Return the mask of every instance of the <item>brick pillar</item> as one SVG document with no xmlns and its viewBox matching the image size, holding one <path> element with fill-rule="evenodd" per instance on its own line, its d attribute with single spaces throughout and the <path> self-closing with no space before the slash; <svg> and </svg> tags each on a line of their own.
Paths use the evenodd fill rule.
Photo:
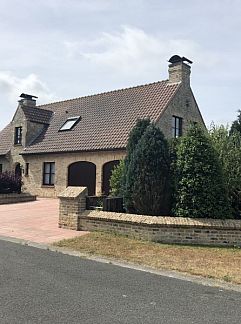
<svg viewBox="0 0 241 324">
<path fill-rule="evenodd" d="M 88 191 L 86 187 L 72 187 L 70 186 L 65 189 L 58 197 L 60 199 L 59 210 L 59 227 L 61 228 L 65 228 L 75 230 L 79 230 L 79 218 L 82 212 L 85 211 L 86 207 L 86 196 L 88 195 Z"/>
</svg>

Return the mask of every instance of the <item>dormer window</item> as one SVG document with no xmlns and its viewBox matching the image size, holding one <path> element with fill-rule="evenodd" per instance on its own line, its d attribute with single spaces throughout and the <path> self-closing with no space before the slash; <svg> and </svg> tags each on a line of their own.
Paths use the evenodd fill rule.
<svg viewBox="0 0 241 324">
<path fill-rule="evenodd" d="M 19 145 L 23 144 L 22 143 L 22 128 L 21 126 L 19 127 L 15 127 L 15 131 L 14 144 Z"/>
<path fill-rule="evenodd" d="M 80 116 L 74 116 L 76 117 L 71 117 L 67 119 L 65 123 L 63 124 L 59 130 L 60 131 L 67 131 L 73 129 L 73 127 L 77 124 L 80 119 Z"/>
</svg>

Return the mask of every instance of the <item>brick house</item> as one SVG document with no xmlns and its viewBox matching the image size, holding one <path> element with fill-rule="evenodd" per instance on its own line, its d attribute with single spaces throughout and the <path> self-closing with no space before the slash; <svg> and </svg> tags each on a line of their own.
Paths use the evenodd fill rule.
<svg viewBox="0 0 241 324">
<path fill-rule="evenodd" d="M 113 168 L 125 155 L 128 135 L 138 118 L 149 118 L 158 125 L 167 138 L 181 136 L 186 130 L 190 121 L 204 124 L 202 117 L 190 86 L 191 61 L 176 55 L 169 60 L 169 79 L 149 84 L 58 102 L 36 106 L 36 97 L 22 94 L 16 111 L 12 120 L 0 133 L 0 171 L 13 170 L 23 176 L 24 190 L 43 197 L 55 197 L 69 185 L 76 186 L 87 186 L 90 195 L 109 193 L 109 177 Z"/>
</svg>

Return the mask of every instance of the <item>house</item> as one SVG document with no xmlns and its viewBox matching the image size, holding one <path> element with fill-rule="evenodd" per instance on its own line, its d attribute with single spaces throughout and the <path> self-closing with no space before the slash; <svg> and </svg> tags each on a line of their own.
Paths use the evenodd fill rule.
<svg viewBox="0 0 241 324">
<path fill-rule="evenodd" d="M 109 194 L 109 180 L 113 167 L 126 155 L 126 147 L 129 133 L 135 124 L 138 118 L 148 118 L 157 124 L 167 138 L 181 136 L 186 130 L 191 121 L 204 124 L 202 117 L 190 86 L 191 61 L 175 54 L 169 61 L 169 76 L 168 80 L 153 83 L 69 100 L 41 105 L 36 105 L 36 97 L 30 95 L 22 94 L 15 114 L 12 120 L 0 133 L 0 171 L 13 170 L 17 173 L 22 175 L 24 184 L 24 190 L 43 197 L 55 197 L 68 186 L 87 186 L 90 195 Z"/>
</svg>

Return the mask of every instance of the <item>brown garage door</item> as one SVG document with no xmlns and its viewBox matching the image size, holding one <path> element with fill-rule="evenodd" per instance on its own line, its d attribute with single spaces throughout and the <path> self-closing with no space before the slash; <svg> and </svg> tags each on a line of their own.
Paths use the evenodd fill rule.
<svg viewBox="0 0 241 324">
<path fill-rule="evenodd" d="M 83 186 L 88 188 L 88 194 L 91 195 L 95 195 L 96 185 L 96 167 L 94 163 L 84 161 L 80 161 L 78 162 L 72 163 L 68 168 L 68 186 Z"/>
</svg>

